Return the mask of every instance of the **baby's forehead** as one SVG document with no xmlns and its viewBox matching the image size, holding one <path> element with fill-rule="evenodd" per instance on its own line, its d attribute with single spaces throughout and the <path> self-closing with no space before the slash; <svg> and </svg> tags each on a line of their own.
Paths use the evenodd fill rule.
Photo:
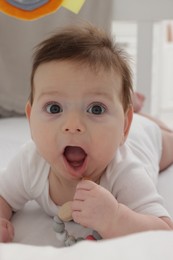
<svg viewBox="0 0 173 260">
<path fill-rule="evenodd" d="M 90 63 L 89 61 L 85 60 L 50 60 L 52 61 L 47 61 L 39 64 L 35 72 L 35 74 L 39 71 L 49 70 L 50 67 L 55 68 L 64 69 L 78 72 L 79 70 L 82 74 L 82 72 L 87 71 L 97 76 L 100 74 L 104 75 L 105 74 L 114 74 L 115 77 L 122 77 L 121 72 L 115 65 L 107 66 L 106 67 L 104 63 Z"/>
<path fill-rule="evenodd" d="M 82 64 L 81 66 L 77 63 L 65 61 L 51 61 L 53 62 L 42 63 L 37 69 L 34 80 L 34 85 L 36 88 L 40 88 L 40 90 L 47 91 L 47 89 L 51 91 L 57 90 L 60 92 L 65 92 L 65 89 L 72 91 L 87 91 L 92 94 L 93 93 L 99 93 L 98 94 L 109 92 L 116 89 L 119 93 L 122 89 L 121 84 L 122 86 L 122 77 L 112 68 L 107 70 L 100 66 L 97 70 L 94 69 L 90 66 L 86 64 Z"/>
</svg>

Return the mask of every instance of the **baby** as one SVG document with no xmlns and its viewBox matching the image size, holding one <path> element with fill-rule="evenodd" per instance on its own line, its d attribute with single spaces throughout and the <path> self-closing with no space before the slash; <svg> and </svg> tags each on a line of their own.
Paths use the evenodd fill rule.
<svg viewBox="0 0 173 260">
<path fill-rule="evenodd" d="M 133 110 L 131 98 L 132 86 L 131 73 L 125 53 L 117 47 L 106 33 L 90 25 L 80 27 L 64 28 L 37 46 L 34 58 L 31 77 L 31 94 L 26 106 L 26 114 L 30 125 L 32 140 L 25 144 L 6 169 L 1 170 L 0 175 L 0 242 L 12 241 L 14 237 L 14 228 L 10 221 L 13 213 L 19 210 L 30 200 L 36 200 L 48 215 L 53 216 L 57 215 L 58 207 L 68 201 L 72 201 L 71 207 L 74 222 L 98 232 L 102 238 L 111 238 L 148 230 L 171 230 L 173 225 L 168 213 L 162 204 L 162 199 L 157 191 L 156 186 L 158 172 L 173 163 L 173 133 L 162 130 L 154 123 L 138 115 L 133 116 Z"/>
</svg>

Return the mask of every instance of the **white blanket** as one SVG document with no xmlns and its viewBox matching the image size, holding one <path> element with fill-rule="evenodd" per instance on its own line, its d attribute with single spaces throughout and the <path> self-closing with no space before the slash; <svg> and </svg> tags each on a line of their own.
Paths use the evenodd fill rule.
<svg viewBox="0 0 173 260">
<path fill-rule="evenodd" d="M 21 259 L 28 260 L 34 259 L 43 260 L 86 260 L 90 259 L 109 260 L 160 260 L 173 260 L 173 232 L 166 232 L 156 231 L 154 232 L 148 232 L 132 235 L 117 239 L 108 240 L 97 242 L 91 242 L 87 241 L 81 242 L 71 247 L 64 248 L 44 247 L 29 246 L 16 244 L 6 245 L 0 245 L 0 254 L 1 260 Z"/>
<path fill-rule="evenodd" d="M 159 260 L 164 259 L 168 260 L 173 258 L 173 251 L 172 247 L 173 243 L 173 231 L 166 231 L 144 232 L 116 239 L 93 242 L 88 241 L 84 241 L 68 248 L 58 248 L 61 246 L 56 239 L 55 233 L 52 227 L 52 219 L 44 213 L 34 201 L 31 201 L 26 204 L 25 208 L 21 211 L 16 213 L 13 218 L 13 223 L 15 227 L 15 236 L 14 243 L 8 244 L 0 244 L 0 260 L 8 260 L 13 258 L 18 259 L 47 259 L 51 260 L 58 259 L 76 259 L 86 259 L 90 258 L 109 259 L 133 259 L 155 259 Z M 14 154 L 18 151 L 20 147 L 26 140 L 30 138 L 28 124 L 25 118 L 11 118 L 9 119 L 0 119 L 0 167 L 5 166 Z M 173 205 L 172 201 L 173 195 L 173 191 L 172 187 L 173 181 L 173 165 L 164 172 L 160 174 L 158 186 L 159 191 L 165 200 L 165 206 L 168 210 L 171 216 L 173 217 Z"/>
</svg>

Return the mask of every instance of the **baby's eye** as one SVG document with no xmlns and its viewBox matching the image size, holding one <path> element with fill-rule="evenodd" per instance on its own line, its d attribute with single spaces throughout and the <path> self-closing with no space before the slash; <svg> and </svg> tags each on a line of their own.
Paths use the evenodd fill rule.
<svg viewBox="0 0 173 260">
<path fill-rule="evenodd" d="M 104 106 L 100 104 L 94 104 L 90 106 L 87 111 L 89 113 L 91 113 L 95 115 L 99 115 L 103 114 L 106 110 Z"/>
<path fill-rule="evenodd" d="M 46 111 L 51 114 L 55 114 L 59 113 L 63 111 L 60 105 L 55 103 L 50 104 L 46 105 Z"/>
</svg>

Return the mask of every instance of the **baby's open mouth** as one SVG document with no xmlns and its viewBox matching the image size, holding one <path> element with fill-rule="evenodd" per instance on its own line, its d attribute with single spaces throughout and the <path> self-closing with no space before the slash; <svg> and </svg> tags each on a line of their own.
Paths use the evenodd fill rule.
<svg viewBox="0 0 173 260">
<path fill-rule="evenodd" d="M 65 158 L 69 165 L 75 169 L 79 168 L 80 167 L 84 164 L 85 159 L 87 155 L 85 151 L 80 147 L 76 146 L 67 146 L 66 148 L 65 146 L 64 152 L 63 154 Z"/>
</svg>

